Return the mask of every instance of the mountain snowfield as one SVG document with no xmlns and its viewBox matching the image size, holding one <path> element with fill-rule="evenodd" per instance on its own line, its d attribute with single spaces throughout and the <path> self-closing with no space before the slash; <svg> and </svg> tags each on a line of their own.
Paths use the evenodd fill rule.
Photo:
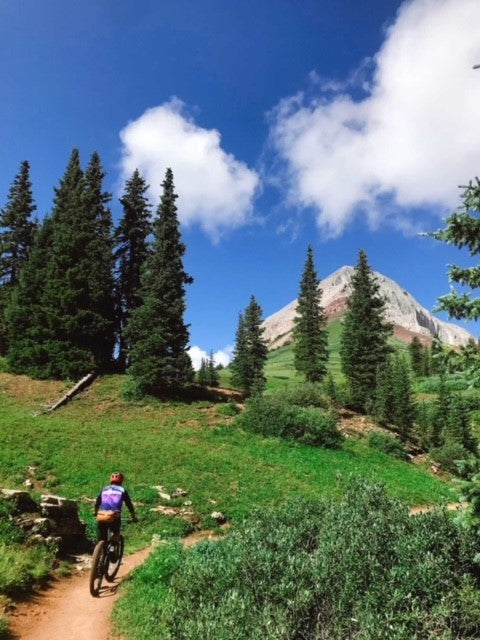
<svg viewBox="0 0 480 640">
<path fill-rule="evenodd" d="M 466 344 L 474 336 L 464 329 L 453 324 L 441 320 L 435 317 L 415 300 L 413 296 L 391 279 L 378 272 L 373 272 L 379 285 L 379 293 L 386 301 L 386 319 L 394 325 L 394 334 L 400 339 L 408 343 L 416 335 L 425 343 L 430 343 L 433 337 L 437 336 L 442 342 L 451 346 L 458 346 Z M 355 269 L 350 266 L 344 266 L 320 282 L 320 286 L 323 292 L 321 302 L 329 318 L 337 317 L 345 310 L 347 302 L 352 290 L 351 280 Z M 265 329 L 264 336 L 270 349 L 277 348 L 291 341 L 293 325 L 297 300 L 294 300 L 282 309 L 265 319 L 263 325 Z"/>
</svg>

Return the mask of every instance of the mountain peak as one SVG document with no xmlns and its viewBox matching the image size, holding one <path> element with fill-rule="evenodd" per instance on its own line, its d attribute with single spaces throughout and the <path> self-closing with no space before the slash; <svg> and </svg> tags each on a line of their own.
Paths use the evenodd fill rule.
<svg viewBox="0 0 480 640">
<path fill-rule="evenodd" d="M 444 343 L 452 346 L 458 346 L 466 344 L 474 336 L 464 329 L 454 324 L 440 320 L 416 301 L 411 294 L 390 278 L 378 272 L 373 273 L 379 285 L 379 293 L 386 301 L 386 319 L 393 324 L 395 335 L 404 342 L 410 342 L 416 335 L 425 343 L 430 343 L 436 335 Z M 320 287 L 322 291 L 322 304 L 330 320 L 343 314 L 346 308 L 347 302 L 352 290 L 352 278 L 354 271 L 354 266 L 344 265 L 320 282 Z M 268 317 L 263 324 L 265 328 L 264 336 L 270 349 L 279 347 L 291 341 L 297 300 L 294 300 L 282 309 Z"/>
</svg>

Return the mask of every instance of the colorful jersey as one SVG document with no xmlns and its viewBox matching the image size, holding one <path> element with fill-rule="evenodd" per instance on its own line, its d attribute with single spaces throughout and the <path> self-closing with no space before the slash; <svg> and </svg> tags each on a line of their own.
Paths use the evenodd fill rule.
<svg viewBox="0 0 480 640">
<path fill-rule="evenodd" d="M 103 488 L 100 494 L 99 507 L 102 510 L 120 512 L 125 498 L 126 490 L 122 486 L 116 485 L 110 485 Z"/>
</svg>

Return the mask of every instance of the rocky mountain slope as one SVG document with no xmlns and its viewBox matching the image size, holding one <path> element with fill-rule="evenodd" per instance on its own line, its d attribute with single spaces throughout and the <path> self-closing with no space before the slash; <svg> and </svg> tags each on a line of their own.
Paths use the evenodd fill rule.
<svg viewBox="0 0 480 640">
<path fill-rule="evenodd" d="M 402 288 L 394 281 L 380 273 L 373 272 L 378 281 L 380 295 L 386 299 L 386 318 L 394 325 L 394 334 L 403 341 L 410 342 L 413 337 L 417 335 L 424 344 L 430 343 L 433 337 L 437 336 L 444 343 L 453 346 L 465 345 L 472 336 L 468 331 L 453 324 L 445 322 L 435 317 L 415 300 L 412 295 Z M 354 270 L 352 266 L 344 266 L 323 280 L 320 285 L 322 289 L 322 304 L 326 311 L 327 315 L 330 319 L 340 316 L 344 311 L 351 292 L 351 281 Z M 291 341 L 292 337 L 293 322 L 297 301 L 295 300 L 285 307 L 267 318 L 263 324 L 265 328 L 264 336 L 270 349 L 279 347 Z"/>
</svg>

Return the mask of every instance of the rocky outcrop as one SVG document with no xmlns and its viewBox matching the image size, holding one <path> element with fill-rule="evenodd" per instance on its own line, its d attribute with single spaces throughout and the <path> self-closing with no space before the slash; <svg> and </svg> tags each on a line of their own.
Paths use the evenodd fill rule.
<svg viewBox="0 0 480 640">
<path fill-rule="evenodd" d="M 453 324 L 442 321 L 434 316 L 417 302 L 410 294 L 391 279 L 377 272 L 373 272 L 379 284 L 379 294 L 386 299 L 386 319 L 394 325 L 394 333 L 402 340 L 409 342 L 415 335 L 420 337 L 423 341 L 429 343 L 436 335 L 443 343 L 453 346 L 465 345 L 473 336 L 468 331 Z M 352 290 L 351 282 L 354 270 L 352 266 L 344 266 L 323 280 L 320 284 L 322 291 L 322 304 L 329 318 L 337 317 L 343 313 Z M 291 341 L 292 337 L 293 321 L 296 314 L 297 299 L 266 319 L 263 324 L 265 329 L 264 336 L 270 349 L 277 348 Z"/>
<path fill-rule="evenodd" d="M 60 553 L 81 552 L 90 549 L 91 543 L 86 536 L 86 525 L 80 519 L 78 513 L 78 506 L 75 501 L 58 496 L 50 495 L 42 495 L 39 503 L 33 500 L 29 492 L 5 489 L 0 489 L 0 499 L 7 500 L 13 504 L 12 518 L 14 524 L 24 532 L 27 542 L 40 543 L 53 548 L 57 548 Z"/>
</svg>

